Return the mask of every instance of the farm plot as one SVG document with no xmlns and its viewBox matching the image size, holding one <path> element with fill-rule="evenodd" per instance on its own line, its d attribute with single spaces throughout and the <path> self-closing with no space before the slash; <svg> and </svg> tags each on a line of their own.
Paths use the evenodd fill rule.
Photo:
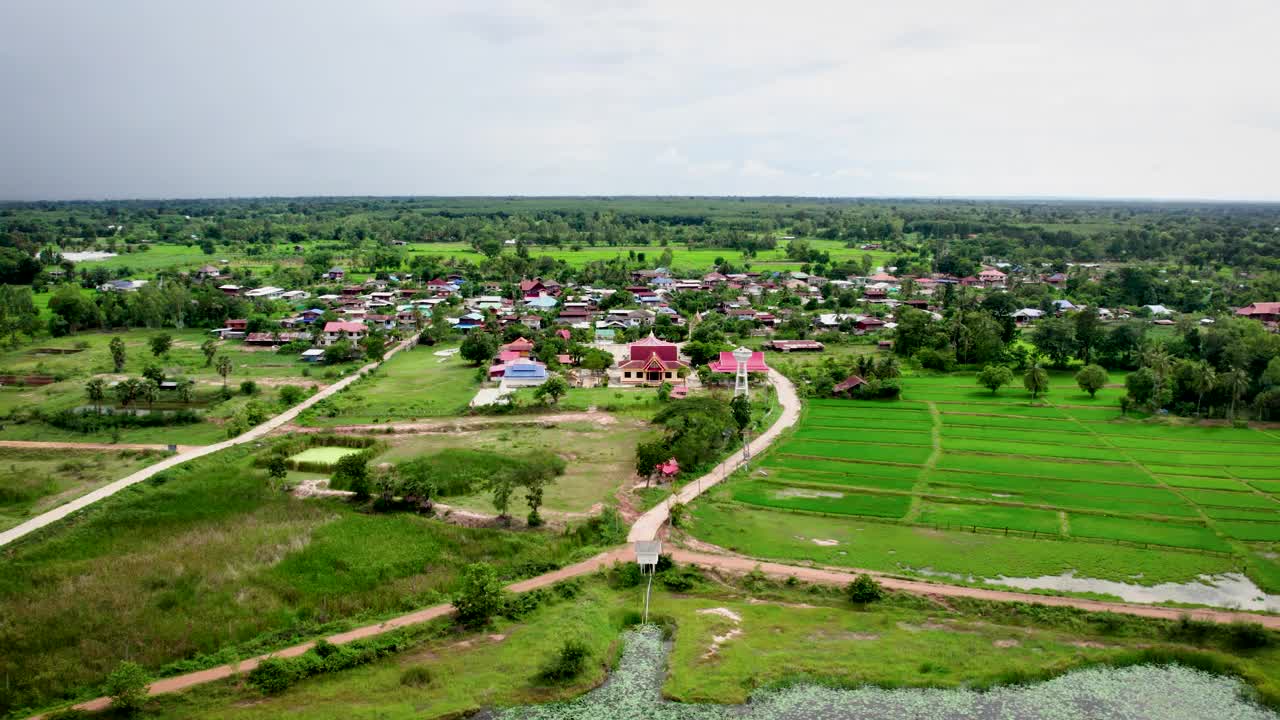
<svg viewBox="0 0 1280 720">
<path fill-rule="evenodd" d="M 1268 592 L 1280 592 L 1280 563 L 1237 542 L 1280 542 L 1280 448 L 1267 434 L 1251 429 L 1192 426 L 1120 416 L 1116 407 L 1073 394 L 1063 404 L 1027 402 L 1027 396 L 1006 391 L 994 398 L 971 397 L 968 388 L 947 378 L 908 377 L 903 380 L 905 402 L 814 401 L 794 434 L 761 459 L 759 467 L 793 494 L 768 488 L 756 478 L 741 491 L 723 492 L 710 502 L 738 503 L 743 514 L 778 514 L 793 509 L 839 516 L 865 514 L 951 536 L 960 527 L 987 533 L 1004 529 L 1047 536 L 1026 541 L 1043 544 L 1116 544 L 1157 564 L 1171 562 L 1170 553 L 1216 553 L 1241 567 Z M 1151 566 L 1145 561 L 1133 564 L 1129 575 L 1151 578 Z M 901 497 L 916 496 L 908 512 L 899 515 Z M 862 496 L 893 494 L 895 499 L 867 501 Z M 941 453 L 933 453 L 932 438 L 941 437 Z"/>
<path fill-rule="evenodd" d="M 775 508 L 844 515 L 863 515 L 890 518 L 901 518 L 909 508 L 912 499 L 907 495 L 886 495 L 859 493 L 839 490 L 819 489 L 760 481 L 749 481 L 733 485 L 732 495 L 735 500 L 748 504 Z"/>
</svg>

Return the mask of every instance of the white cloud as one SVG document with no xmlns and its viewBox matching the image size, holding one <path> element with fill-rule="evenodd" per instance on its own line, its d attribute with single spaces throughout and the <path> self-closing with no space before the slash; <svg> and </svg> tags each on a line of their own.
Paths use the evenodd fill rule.
<svg viewBox="0 0 1280 720">
<path fill-rule="evenodd" d="M 1280 94 L 1270 91 L 1280 59 L 1280 3 L 1265 0 L 1171 3 L 1166 0 L 1091 0 L 1055 5 L 998 0 L 759 3 L 486 2 L 308 2 L 305 13 L 282 1 L 230 0 L 202 5 L 144 0 L 20 0 L 0 5 L 0 91 L 18 111 L 0 115 L 0 197 L 49 197 L 336 193 L 507 194 L 578 194 L 1060 195 L 1280 199 Z"/>
</svg>

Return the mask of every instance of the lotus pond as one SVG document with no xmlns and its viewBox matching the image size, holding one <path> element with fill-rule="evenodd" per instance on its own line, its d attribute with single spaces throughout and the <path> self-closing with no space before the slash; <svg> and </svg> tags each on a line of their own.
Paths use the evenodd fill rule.
<svg viewBox="0 0 1280 720">
<path fill-rule="evenodd" d="M 513 708 L 483 715 L 496 720 L 693 720 L 731 718 L 770 720 L 1021 720 L 1134 720 L 1150 718 L 1178 718 L 1182 720 L 1277 720 L 1280 716 L 1250 701 L 1248 688 L 1241 681 L 1178 666 L 1101 667 L 1081 670 L 1035 685 L 1002 687 L 983 692 L 961 689 L 919 689 L 887 690 L 878 688 L 838 689 L 803 684 L 755 694 L 747 705 L 731 706 L 667 702 L 661 698 L 668 649 L 660 629 L 650 626 L 628 631 L 618 667 L 601 687 L 569 702 Z"/>
</svg>

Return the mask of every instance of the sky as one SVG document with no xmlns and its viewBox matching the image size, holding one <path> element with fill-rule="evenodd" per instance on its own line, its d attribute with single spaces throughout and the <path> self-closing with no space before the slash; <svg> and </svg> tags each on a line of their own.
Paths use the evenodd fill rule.
<svg viewBox="0 0 1280 720">
<path fill-rule="evenodd" d="M 61 199 L 339 195 L 609 195 L 1026 196 L 1280 200 L 1280 3 L 1275 0 L 1076 0 L 1058 3 L 995 0 L 645 1 L 528 2 L 347 0 L 2 0 L 0 12 L 0 199 Z"/>
</svg>

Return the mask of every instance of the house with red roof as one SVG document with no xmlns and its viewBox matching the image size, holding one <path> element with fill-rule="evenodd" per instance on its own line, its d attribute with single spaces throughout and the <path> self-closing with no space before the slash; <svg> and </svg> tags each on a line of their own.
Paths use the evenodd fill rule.
<svg viewBox="0 0 1280 720">
<path fill-rule="evenodd" d="M 1245 317 L 1265 322 L 1280 322 L 1280 302 L 1256 302 L 1236 310 L 1235 314 L 1240 317 Z"/>
<path fill-rule="evenodd" d="M 977 279 L 982 286 L 988 288 L 995 288 L 1002 287 L 1006 284 L 1007 278 L 1006 273 L 994 268 L 986 268 L 978 274 Z"/>
<path fill-rule="evenodd" d="M 678 474 L 680 469 L 676 457 L 671 457 L 666 461 L 655 466 L 655 473 L 665 478 L 671 478 Z"/>
<path fill-rule="evenodd" d="M 838 395 L 848 395 L 858 388 L 867 384 L 867 381 L 858 375 L 852 375 L 833 387 L 833 392 Z"/>
<path fill-rule="evenodd" d="M 657 385 L 663 382 L 681 382 L 681 369 L 689 369 L 689 364 L 679 359 L 677 345 L 656 338 L 652 332 L 648 337 L 631 344 L 628 349 L 628 360 L 619 364 L 621 383 L 629 385 Z"/>
<path fill-rule="evenodd" d="M 325 346 L 329 346 L 343 339 L 358 342 L 366 336 L 368 331 L 366 326 L 363 322 L 345 321 L 332 321 L 326 323 L 323 330 L 323 337 L 322 342 Z"/>
<path fill-rule="evenodd" d="M 500 352 L 514 352 L 516 357 L 529 357 L 534 347 L 533 342 L 522 336 L 513 341 L 500 347 Z"/>
</svg>

